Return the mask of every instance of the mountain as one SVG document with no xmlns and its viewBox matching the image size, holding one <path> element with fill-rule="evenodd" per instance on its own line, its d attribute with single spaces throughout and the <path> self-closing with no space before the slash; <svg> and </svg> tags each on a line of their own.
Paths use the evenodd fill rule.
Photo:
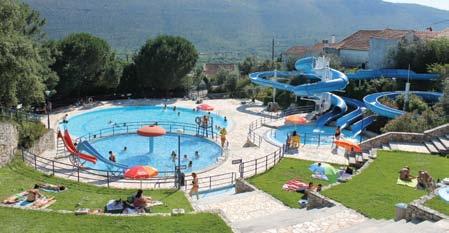
<svg viewBox="0 0 449 233">
<path fill-rule="evenodd" d="M 113 47 L 122 52 L 132 52 L 139 48 L 148 38 L 160 34 L 170 34 L 184 36 L 193 42 L 201 52 L 233 52 L 234 55 L 241 56 L 250 54 L 267 55 L 271 53 L 271 39 L 275 35 L 277 53 L 292 45 L 302 43 L 308 44 L 330 38 L 333 33 L 339 40 L 358 29 L 391 28 L 419 29 L 423 30 L 433 23 L 448 19 L 449 12 L 419 5 L 390 3 L 379 0 L 222 0 L 59 0 L 24 0 L 43 15 L 47 20 L 46 30 L 50 38 L 61 38 L 73 32 L 88 32 L 106 39 Z"/>
</svg>

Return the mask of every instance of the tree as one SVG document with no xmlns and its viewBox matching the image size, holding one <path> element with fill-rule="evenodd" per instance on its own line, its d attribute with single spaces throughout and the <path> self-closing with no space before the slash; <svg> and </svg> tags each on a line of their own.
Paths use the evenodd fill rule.
<svg viewBox="0 0 449 233">
<path fill-rule="evenodd" d="M 136 71 L 137 79 L 142 87 L 146 89 L 150 88 L 154 88 L 168 94 L 169 91 L 181 86 L 183 82 L 182 81 L 194 66 L 198 58 L 197 52 L 193 44 L 187 40 L 181 37 L 163 35 L 147 41 L 141 48 L 134 60 Z"/>
<path fill-rule="evenodd" d="M 19 103 L 28 106 L 35 104 L 41 104 L 44 100 L 44 91 L 47 87 L 43 84 L 52 79 L 52 84 L 58 78 L 48 67 L 53 61 L 50 56 L 50 51 L 41 42 L 43 35 L 41 28 L 44 24 L 45 20 L 41 18 L 38 12 L 31 9 L 25 4 L 12 0 L 4 0 L 0 2 L 0 71 L 0 105 L 11 107 L 15 106 Z"/>
<path fill-rule="evenodd" d="M 434 73 L 438 73 L 440 76 L 440 83 L 439 87 L 441 87 L 443 93 L 443 97 L 441 99 L 439 104 L 440 104 L 447 117 L 449 122 L 449 64 L 442 64 L 444 65 L 438 64 L 434 64 L 430 66 L 429 67 L 429 71 Z"/>
<path fill-rule="evenodd" d="M 391 55 L 394 62 L 395 62 L 395 68 L 408 69 L 409 64 L 413 70 L 417 72 L 423 73 L 428 71 L 428 66 L 435 63 L 442 64 L 449 64 L 449 38 L 437 38 L 439 39 L 431 40 L 426 42 L 422 41 L 416 41 L 412 42 L 404 41 L 400 43 L 397 49 L 393 50 Z"/>
<path fill-rule="evenodd" d="M 118 86 L 121 74 L 121 64 L 116 60 L 115 55 L 105 40 L 99 38 L 86 33 L 76 33 L 68 36 L 58 43 L 57 47 L 60 52 L 56 57 L 56 61 L 52 68 L 60 76 L 60 81 L 56 88 L 57 94 L 61 97 L 79 97 L 94 94 L 103 93 Z"/>
</svg>

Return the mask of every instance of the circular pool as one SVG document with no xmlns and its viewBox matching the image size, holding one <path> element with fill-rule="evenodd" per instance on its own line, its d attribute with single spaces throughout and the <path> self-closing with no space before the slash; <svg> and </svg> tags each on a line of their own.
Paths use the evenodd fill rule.
<svg viewBox="0 0 449 233">
<path fill-rule="evenodd" d="M 194 111 L 191 109 L 181 108 L 177 107 L 175 112 L 171 106 L 166 109 L 160 106 L 125 106 L 123 107 L 113 107 L 86 112 L 81 114 L 69 117 L 68 122 L 65 127 L 69 129 L 70 133 L 78 137 L 97 131 L 104 128 L 111 127 L 115 124 L 125 122 L 138 122 L 159 121 L 195 124 L 195 118 L 203 116 L 209 113 L 202 111 Z M 225 122 L 224 118 L 211 112 L 210 115 L 213 120 L 214 126 L 227 127 L 227 122 Z"/>
<path fill-rule="evenodd" d="M 302 144 L 308 144 L 319 145 L 332 144 L 334 139 L 335 127 L 330 127 L 326 126 L 317 128 L 315 124 L 309 124 L 307 125 L 291 125 L 283 126 L 271 132 L 269 136 L 280 144 L 284 144 L 287 140 L 287 136 L 292 134 L 293 131 L 296 131 L 300 135 Z M 355 140 L 360 140 L 360 135 L 354 138 L 352 132 L 348 130 L 342 130 L 342 138 L 352 138 L 357 139 Z"/>
<path fill-rule="evenodd" d="M 227 127 L 227 122 L 218 114 L 177 107 L 175 111 L 172 106 L 165 108 L 158 106 L 125 106 L 123 107 L 112 107 L 83 113 L 69 117 L 68 123 L 60 125 L 65 128 L 75 137 L 82 141 L 87 140 L 98 153 L 80 150 L 88 154 L 101 157 L 96 164 L 85 163 L 84 166 L 96 169 L 114 171 L 121 170 L 125 167 L 131 167 L 137 165 L 147 165 L 157 168 L 163 175 L 163 171 L 174 171 L 177 160 L 173 161 L 170 155 L 174 151 L 178 155 L 178 135 L 171 133 L 183 129 L 181 136 L 181 165 L 186 165 L 184 172 L 189 172 L 202 170 L 216 164 L 223 151 L 220 146 L 207 138 L 196 136 L 197 133 L 202 134 L 198 129 L 195 121 L 197 117 L 209 115 L 214 131 L 216 126 Z M 168 134 L 153 138 L 153 149 L 150 153 L 149 144 L 149 138 L 137 135 L 134 131 L 146 124 L 153 124 L 147 122 L 158 122 L 159 125 L 167 130 Z M 108 161 L 109 151 L 113 151 L 116 156 L 116 165 Z M 195 151 L 199 151 L 199 156 L 195 156 Z M 191 160 L 192 166 L 187 166 Z M 186 154 L 188 159 L 183 159 Z M 209 137 L 213 133 L 209 132 Z"/>
<path fill-rule="evenodd" d="M 174 160 L 170 157 L 173 150 L 178 155 L 178 135 L 174 134 L 169 134 L 159 137 L 153 138 L 154 142 L 153 153 L 149 152 L 149 138 L 141 136 L 134 134 L 125 134 L 107 137 L 91 142 L 92 146 L 105 158 L 108 159 L 108 152 L 111 151 L 116 155 L 116 163 L 131 167 L 137 165 L 148 165 L 156 168 L 160 171 L 174 171 L 178 159 Z M 222 153 L 221 147 L 215 143 L 205 138 L 182 134 L 180 138 L 181 146 L 181 164 L 186 166 L 185 172 L 189 172 L 201 170 L 211 166 L 217 162 Z M 118 167 L 107 164 L 97 159 L 97 164 L 86 163 L 85 166 L 96 169 L 113 171 L 120 170 Z M 192 161 L 192 167 L 188 167 L 189 161 Z M 194 155 L 197 150 L 199 154 L 198 158 Z M 188 156 L 184 160 L 184 155 Z M 125 146 L 128 149 L 124 150 Z"/>
</svg>

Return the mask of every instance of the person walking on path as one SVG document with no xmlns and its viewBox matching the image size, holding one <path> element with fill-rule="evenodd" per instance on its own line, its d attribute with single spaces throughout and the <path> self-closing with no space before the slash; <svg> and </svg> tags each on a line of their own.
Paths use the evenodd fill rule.
<svg viewBox="0 0 449 233">
<path fill-rule="evenodd" d="M 197 198 L 198 201 L 199 197 L 198 192 L 199 189 L 198 178 L 196 173 L 192 173 L 192 179 L 193 177 L 192 183 L 192 187 L 189 193 L 190 198 L 191 197 L 195 194 Z"/>
</svg>

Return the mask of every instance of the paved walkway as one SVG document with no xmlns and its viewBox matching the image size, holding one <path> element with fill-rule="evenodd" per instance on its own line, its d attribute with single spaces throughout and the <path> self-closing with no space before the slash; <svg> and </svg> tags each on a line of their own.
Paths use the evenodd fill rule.
<svg viewBox="0 0 449 233">
<path fill-rule="evenodd" d="M 290 233 L 303 232 L 334 232 L 362 222 L 366 220 L 366 218 L 355 212 L 342 206 L 338 206 L 330 208 L 308 210 L 304 209 L 293 209 L 285 206 L 277 200 L 262 191 L 256 190 L 256 191 L 239 194 L 214 196 L 192 201 L 194 209 L 198 211 L 209 211 L 220 210 L 235 232 L 273 233 L 280 232 Z M 300 196 L 298 193 L 298 200 Z"/>
</svg>

